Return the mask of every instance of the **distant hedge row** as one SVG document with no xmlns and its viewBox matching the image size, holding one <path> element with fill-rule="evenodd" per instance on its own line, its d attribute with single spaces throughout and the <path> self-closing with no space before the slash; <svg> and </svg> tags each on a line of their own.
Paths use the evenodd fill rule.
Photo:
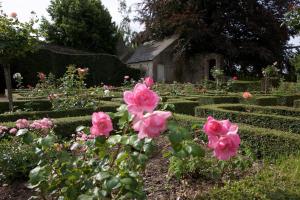
<svg viewBox="0 0 300 200">
<path fill-rule="evenodd" d="M 294 117 L 275 115 L 255 113 L 239 112 L 240 111 L 229 110 L 236 105 L 224 104 L 220 104 L 216 105 L 200 106 L 195 108 L 195 115 L 201 117 L 205 117 L 209 115 L 213 116 L 219 119 L 229 119 L 237 123 L 243 123 L 264 128 L 275 129 L 300 134 L 300 117 Z"/>
<path fill-rule="evenodd" d="M 138 78 L 140 74 L 139 70 L 129 68 L 116 57 L 117 56 L 106 54 L 71 54 L 52 51 L 48 49 L 44 48 L 31 55 L 29 55 L 25 58 L 18 60 L 13 64 L 12 73 L 19 72 L 23 75 L 25 85 L 29 84 L 34 85 L 38 80 L 37 76 L 37 72 L 43 72 L 47 73 L 52 72 L 58 77 L 62 76 L 66 70 L 66 66 L 73 64 L 83 67 L 87 67 L 91 70 L 86 80 L 88 86 L 92 86 L 101 84 L 102 82 L 106 84 L 117 85 L 121 84 L 123 81 L 124 75 L 128 75 L 134 78 Z"/>
</svg>

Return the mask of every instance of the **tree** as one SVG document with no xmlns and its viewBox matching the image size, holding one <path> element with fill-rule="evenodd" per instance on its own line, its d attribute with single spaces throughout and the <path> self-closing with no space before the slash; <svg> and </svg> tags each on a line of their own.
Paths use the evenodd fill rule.
<svg viewBox="0 0 300 200">
<path fill-rule="evenodd" d="M 180 37 L 180 42 L 177 48 L 178 52 L 182 52 L 186 55 L 192 55 L 196 53 L 209 52 L 215 52 L 223 54 L 228 60 L 228 66 L 240 65 L 245 73 L 249 67 L 253 68 L 253 73 L 261 75 L 261 68 L 277 61 L 281 64 L 284 62 L 285 48 L 290 34 L 295 34 L 283 23 L 284 15 L 288 9 L 288 5 L 292 3 L 296 4 L 295 0 L 239 0 L 237 1 L 227 0 L 144 0 L 140 5 L 139 21 L 145 24 L 146 29 L 143 33 L 145 39 L 161 39 L 177 33 Z"/>
<path fill-rule="evenodd" d="M 287 24 L 291 26 L 293 28 L 299 33 L 300 33 L 300 6 L 295 5 L 291 5 L 289 8 L 289 12 L 287 13 L 286 14 L 286 18 Z"/>
<path fill-rule="evenodd" d="M 114 54 L 116 49 L 115 48 L 118 38 L 117 29 L 115 25 L 112 21 L 111 17 L 107 9 L 105 9 L 100 0 L 52 0 L 47 10 L 53 22 L 50 22 L 44 18 L 42 20 L 41 29 L 44 34 L 44 36 L 49 43 L 80 49 L 92 52 L 103 53 L 109 53 Z"/>
<path fill-rule="evenodd" d="M 27 23 L 20 23 L 16 16 L 16 13 L 12 13 L 11 17 L 7 16 L 1 9 L 0 11 L 0 63 L 3 67 L 5 75 L 6 85 L 8 91 L 9 107 L 10 111 L 13 111 L 13 103 L 11 81 L 10 68 L 10 64 L 16 59 L 26 55 L 29 52 L 33 52 L 37 43 L 38 39 L 38 32 L 32 27 L 36 21 L 32 19 Z"/>
</svg>

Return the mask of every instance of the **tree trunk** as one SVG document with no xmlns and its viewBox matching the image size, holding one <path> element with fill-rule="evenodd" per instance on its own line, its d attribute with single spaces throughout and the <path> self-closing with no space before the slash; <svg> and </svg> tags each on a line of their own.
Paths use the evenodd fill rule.
<svg viewBox="0 0 300 200">
<path fill-rule="evenodd" d="M 6 86 L 8 93 L 9 109 L 12 113 L 13 111 L 13 102 L 12 89 L 11 78 L 10 69 L 10 65 L 8 64 L 3 64 L 5 78 L 6 84 Z"/>
</svg>

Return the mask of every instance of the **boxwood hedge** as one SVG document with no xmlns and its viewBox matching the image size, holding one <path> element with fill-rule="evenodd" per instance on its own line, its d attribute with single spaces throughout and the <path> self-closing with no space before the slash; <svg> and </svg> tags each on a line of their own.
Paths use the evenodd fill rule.
<svg viewBox="0 0 300 200">
<path fill-rule="evenodd" d="M 231 104 L 223 104 L 219 105 L 209 105 L 199 106 L 195 108 L 195 115 L 201 117 L 210 115 L 220 119 L 229 119 L 237 123 L 243 123 L 260 127 L 274 129 L 282 130 L 283 131 L 296 133 L 300 134 L 300 118 L 294 117 L 282 116 L 266 114 L 250 113 L 244 112 L 234 111 L 227 109 L 235 105 Z"/>
</svg>

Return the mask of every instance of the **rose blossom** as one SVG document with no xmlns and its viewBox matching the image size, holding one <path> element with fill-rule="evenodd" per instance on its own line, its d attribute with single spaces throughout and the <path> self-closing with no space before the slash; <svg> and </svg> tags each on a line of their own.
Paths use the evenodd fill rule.
<svg viewBox="0 0 300 200">
<path fill-rule="evenodd" d="M 223 120 L 219 121 L 210 116 L 207 118 L 207 122 L 205 124 L 203 128 L 205 133 L 209 136 L 218 136 L 227 134 L 231 126 L 231 124 L 229 120 Z"/>
<path fill-rule="evenodd" d="M 1 126 L 0 124 L 0 134 L 1 134 L 7 131 L 9 129 L 5 126 Z"/>
<path fill-rule="evenodd" d="M 252 94 L 249 92 L 244 92 L 243 95 L 242 95 L 244 99 L 248 99 L 252 98 Z"/>
<path fill-rule="evenodd" d="M 46 75 L 42 72 L 38 72 L 38 78 L 42 81 L 44 81 L 46 79 Z"/>
<path fill-rule="evenodd" d="M 92 118 L 92 126 L 90 129 L 91 134 L 95 136 L 104 136 L 108 137 L 110 132 L 113 130 L 112 122 L 110 116 L 105 113 L 101 112 L 97 112 L 99 113 L 93 113 Z"/>
<path fill-rule="evenodd" d="M 240 138 L 238 134 L 238 126 L 234 124 L 233 124 L 228 120 L 222 120 L 220 121 L 216 120 L 210 116 L 209 115 L 208 119 L 203 128 L 204 132 L 208 135 L 208 147 L 214 150 L 214 156 L 218 158 L 220 160 L 227 160 L 236 155 L 240 144 Z"/>
<path fill-rule="evenodd" d="M 144 80 L 144 84 L 148 87 L 151 88 L 154 84 L 154 80 L 150 77 L 146 77 Z"/>
<path fill-rule="evenodd" d="M 125 81 L 126 80 L 130 78 L 127 74 L 126 76 L 124 76 Z"/>
<path fill-rule="evenodd" d="M 11 12 L 9 16 L 13 18 L 16 18 L 17 17 L 17 13 L 16 12 L 12 12 L 12 14 Z"/>
<path fill-rule="evenodd" d="M 24 129 L 29 127 L 29 123 L 27 119 L 20 119 L 16 121 L 16 127 L 19 129 Z"/>
<path fill-rule="evenodd" d="M 218 141 L 216 143 L 214 149 L 214 156 L 215 156 L 220 160 L 228 160 L 232 157 L 236 155 L 240 144 L 240 138 L 238 134 L 234 134 L 230 133 L 228 134 L 220 137 Z"/>
<path fill-rule="evenodd" d="M 156 107 L 158 105 L 159 99 L 158 95 L 153 91 L 148 88 L 145 84 L 137 83 L 133 91 L 125 91 L 123 96 L 125 96 L 123 98 L 125 102 L 128 106 L 128 111 L 132 114 L 136 115 L 141 114 L 145 111 L 150 112 L 152 112 Z"/>
<path fill-rule="evenodd" d="M 11 128 L 13 129 L 10 129 L 9 133 L 15 135 L 16 134 L 18 130 L 15 128 Z"/>
<path fill-rule="evenodd" d="M 89 69 L 90 68 L 77 68 L 77 69 L 79 76 L 84 76 L 88 73 Z"/>
<path fill-rule="evenodd" d="M 134 130 L 139 132 L 138 135 L 139 139 L 142 139 L 146 137 L 150 138 L 154 138 L 159 136 L 161 132 L 165 131 L 167 128 L 167 119 L 172 116 L 171 112 L 160 111 L 156 111 L 152 113 L 147 113 L 147 114 L 134 120 L 133 128 Z"/>
<path fill-rule="evenodd" d="M 36 120 L 30 125 L 31 126 L 29 127 L 34 129 L 47 131 L 53 127 L 53 122 L 48 118 L 44 118 L 40 120 Z"/>
<path fill-rule="evenodd" d="M 233 76 L 232 79 L 233 80 L 238 80 L 238 77 L 237 76 Z"/>
</svg>

